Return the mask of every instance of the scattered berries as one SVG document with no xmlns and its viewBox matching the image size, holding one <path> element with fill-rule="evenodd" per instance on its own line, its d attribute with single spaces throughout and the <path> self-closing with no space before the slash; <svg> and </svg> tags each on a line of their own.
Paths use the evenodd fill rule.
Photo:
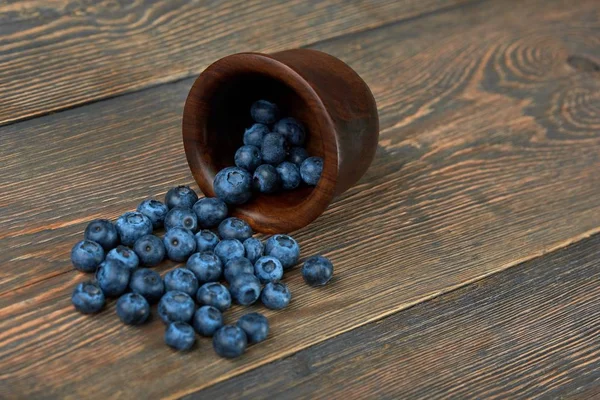
<svg viewBox="0 0 600 400">
<path fill-rule="evenodd" d="M 193 272 L 187 269 L 183 268 L 176 268 L 166 273 L 164 280 L 165 288 L 167 292 L 172 291 L 179 291 L 187 294 L 191 297 L 195 297 L 199 284 L 197 279 Z"/>
<path fill-rule="evenodd" d="M 183 262 L 187 260 L 189 256 L 195 252 L 196 246 L 196 242 L 193 233 L 187 229 L 179 227 L 175 227 L 166 232 L 163 238 L 163 244 L 164 244 L 167 256 L 170 260 L 178 262 Z"/>
<path fill-rule="evenodd" d="M 76 310 L 84 314 L 91 314 L 99 312 L 104 307 L 105 301 L 105 297 L 103 292 L 98 285 L 90 282 L 84 282 L 78 284 L 72 293 L 71 300 Z"/>
<path fill-rule="evenodd" d="M 150 307 L 148 302 L 142 295 L 135 293 L 128 293 L 121 296 L 118 300 L 116 306 L 116 312 L 122 322 L 128 325 L 139 325 L 145 322 L 148 318 L 150 314 Z"/>
<path fill-rule="evenodd" d="M 84 234 L 84 238 L 87 240 L 93 241 L 101 245 L 105 251 L 115 248 L 119 243 L 119 238 L 117 230 L 112 222 L 106 219 L 98 219 L 91 222 L 86 228 Z"/>
<path fill-rule="evenodd" d="M 158 313 L 162 321 L 167 325 L 173 322 L 190 322 L 195 312 L 195 304 L 193 299 L 186 293 L 178 291 L 168 291 L 161 299 L 158 305 Z"/>
<path fill-rule="evenodd" d="M 108 252 L 106 256 L 106 261 L 117 261 L 122 263 L 127 269 L 132 270 L 138 268 L 139 264 L 139 259 L 136 253 L 130 248 L 125 246 L 120 245 Z"/>
<path fill-rule="evenodd" d="M 259 313 L 255 312 L 244 315 L 237 321 L 236 325 L 244 331 L 247 337 L 248 344 L 253 344 L 258 343 L 263 341 L 267 338 L 269 331 L 269 324 L 267 318 L 263 315 Z"/>
<path fill-rule="evenodd" d="M 223 326 L 223 320 L 222 313 L 216 308 L 212 306 L 206 305 L 199 308 L 195 313 L 193 317 L 193 326 L 196 331 L 200 335 L 208 337 L 213 336 L 216 331 Z"/>
<path fill-rule="evenodd" d="M 188 324 L 183 322 L 174 322 L 169 324 L 166 330 L 164 339 L 166 344 L 171 347 L 179 351 L 185 351 L 191 349 L 196 340 L 195 330 Z"/>
<path fill-rule="evenodd" d="M 155 235 L 149 234 L 138 238 L 134 244 L 133 249 L 139 260 L 141 265 L 150 267 L 158 265 L 165 257 L 165 248 L 162 240 Z"/>
<path fill-rule="evenodd" d="M 302 275 L 306 283 L 311 286 L 321 286 L 327 284 L 333 276 L 333 266 L 331 262 L 328 258 L 319 255 L 310 257 L 306 260 L 302 268 Z"/>
<path fill-rule="evenodd" d="M 140 203 L 137 208 L 137 211 L 146 216 L 151 222 L 153 226 L 153 229 L 157 229 L 163 226 L 165 217 L 169 211 L 167 206 L 161 202 L 153 199 L 147 199 Z"/>
<path fill-rule="evenodd" d="M 283 283 L 279 282 L 270 282 L 265 285 L 262 291 L 261 296 L 261 301 L 265 307 L 275 310 L 279 310 L 284 308 L 288 305 L 291 300 L 291 293 L 287 285 Z"/>
<path fill-rule="evenodd" d="M 181 185 L 183 186 L 178 186 L 169 190 L 165 197 L 165 202 L 166 206 L 170 209 L 177 207 L 188 208 L 192 208 L 194 204 L 198 201 L 198 196 L 189 186 L 185 186 Z"/>
<path fill-rule="evenodd" d="M 165 291 L 164 283 L 160 275 L 155 271 L 145 268 L 141 268 L 133 271 L 130 278 L 129 287 L 133 293 L 137 293 L 145 297 L 149 303 L 157 303 L 163 295 Z"/>
<path fill-rule="evenodd" d="M 235 358 L 240 356 L 245 352 L 247 344 L 247 338 L 245 333 L 239 326 L 227 325 L 220 328 L 213 336 L 213 348 L 218 355 L 225 358 Z"/>
<path fill-rule="evenodd" d="M 121 244 L 128 246 L 132 246 L 138 238 L 147 234 L 151 234 L 153 230 L 152 223 L 148 217 L 138 212 L 128 212 L 117 218 L 116 227 L 120 238 Z"/>
<path fill-rule="evenodd" d="M 77 243 L 71 250 L 71 262 L 75 268 L 83 272 L 94 272 L 102 262 L 105 257 L 104 251 L 101 245 L 91 240 L 84 240 Z"/>
</svg>

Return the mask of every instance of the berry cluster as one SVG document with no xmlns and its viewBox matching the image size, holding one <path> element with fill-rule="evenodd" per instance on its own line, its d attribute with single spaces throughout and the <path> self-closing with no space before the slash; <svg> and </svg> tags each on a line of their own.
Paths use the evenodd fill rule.
<svg viewBox="0 0 600 400">
<path fill-rule="evenodd" d="M 212 337 L 214 349 L 219 356 L 230 358 L 240 356 L 245 350 L 247 345 L 263 341 L 268 336 L 269 326 L 266 317 L 259 313 L 252 313 L 242 316 L 235 325 L 224 325 L 223 313 L 235 302 L 241 305 L 250 305 L 259 300 L 269 309 L 278 310 L 285 308 L 292 298 L 288 286 L 280 281 L 284 273 L 297 263 L 300 255 L 300 246 L 291 236 L 280 234 L 270 237 L 265 243 L 254 237 L 252 228 L 243 220 L 228 216 L 228 205 L 219 198 L 199 198 L 188 186 L 180 186 L 167 191 L 165 203 L 155 200 L 144 200 L 134 212 L 127 212 L 118 218 L 115 224 L 105 219 L 92 221 L 85 230 L 84 239 L 72 247 L 71 260 L 75 268 L 83 272 L 95 273 L 95 280 L 78 284 L 72 294 L 72 303 L 77 310 L 85 314 L 97 313 L 103 308 L 107 297 L 117 297 L 116 312 L 123 323 L 133 325 L 143 324 L 150 315 L 150 304 L 158 303 L 157 311 L 160 318 L 166 325 L 165 343 L 178 350 L 188 350 L 195 344 L 196 334 Z M 305 261 L 301 272 L 307 284 L 314 286 L 324 285 L 332 278 L 333 266 L 329 260 L 321 256 L 313 256 Z M 149 268 L 157 265 L 165 259 L 186 264 L 168 272 L 163 276 Z M 162 238 L 152 234 L 163 227 L 165 232 Z"/>
<path fill-rule="evenodd" d="M 251 199 L 253 191 L 268 194 L 283 190 L 290 190 L 298 188 L 302 182 L 311 186 L 317 185 L 323 169 L 323 159 L 319 157 L 309 157 L 308 151 L 304 147 L 307 134 L 305 128 L 299 121 L 290 117 L 279 119 L 279 108 L 274 104 L 265 100 L 259 100 L 252 104 L 250 113 L 255 123 L 245 131 L 243 138 L 244 145 L 237 150 L 234 158 L 235 166 L 224 168 L 216 175 L 213 184 L 216 195 L 226 203 L 232 205 L 237 205 L 245 203 Z"/>
</svg>

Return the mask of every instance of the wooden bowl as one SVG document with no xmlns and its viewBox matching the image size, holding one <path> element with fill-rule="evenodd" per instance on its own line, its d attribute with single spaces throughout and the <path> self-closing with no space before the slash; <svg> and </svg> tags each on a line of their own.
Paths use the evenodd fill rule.
<svg viewBox="0 0 600 400">
<path fill-rule="evenodd" d="M 295 49 L 271 54 L 243 53 L 227 56 L 210 65 L 194 82 L 185 104 L 183 119 L 183 137 L 186 156 L 194 177 L 205 196 L 214 196 L 213 180 L 217 172 L 225 167 L 234 165 L 234 152 L 242 145 L 244 130 L 253 124 L 249 111 L 251 104 L 258 99 L 266 99 L 279 105 L 282 117 L 291 116 L 302 122 L 307 128 L 307 149 L 310 155 L 324 157 L 323 173 L 318 185 L 270 195 L 257 195 L 246 204 L 230 208 L 230 214 L 248 221 L 256 232 L 279 233 L 290 232 L 305 226 L 322 214 L 332 200 L 359 180 L 371 163 L 375 153 L 379 136 L 377 107 L 373 96 L 365 82 L 347 65 L 333 56 L 317 51 L 305 49 Z"/>
</svg>

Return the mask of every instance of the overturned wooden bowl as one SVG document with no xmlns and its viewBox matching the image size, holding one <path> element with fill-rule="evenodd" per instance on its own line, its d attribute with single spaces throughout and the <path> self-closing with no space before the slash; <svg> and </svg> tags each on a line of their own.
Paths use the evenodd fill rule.
<svg viewBox="0 0 600 400">
<path fill-rule="evenodd" d="M 183 137 L 186 156 L 193 175 L 203 193 L 210 197 L 214 196 L 213 181 L 217 172 L 226 167 L 234 165 L 234 153 L 243 143 L 243 132 L 253 123 L 249 112 L 251 104 L 258 99 L 266 99 L 279 105 L 282 117 L 291 116 L 302 122 L 307 128 L 306 148 L 311 156 L 321 156 L 324 161 L 322 176 L 316 187 L 308 187 L 267 195 L 257 195 L 245 205 L 230 207 L 231 214 L 248 221 L 255 231 L 266 233 L 281 233 L 290 232 L 305 226 L 322 214 L 334 197 L 342 193 L 358 181 L 368 168 L 375 154 L 379 133 L 377 107 L 371 91 L 357 73 L 339 59 L 322 52 L 305 49 L 297 49 L 270 54 L 243 53 L 227 56 L 210 65 L 195 81 L 186 100 L 183 117 Z"/>
</svg>

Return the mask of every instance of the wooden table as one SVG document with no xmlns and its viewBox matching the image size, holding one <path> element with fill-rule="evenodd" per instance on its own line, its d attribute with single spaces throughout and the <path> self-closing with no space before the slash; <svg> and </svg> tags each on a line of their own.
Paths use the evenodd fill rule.
<svg viewBox="0 0 600 400">
<path fill-rule="evenodd" d="M 600 398 L 600 121 L 600 3 L 596 0 L 467 1 L 463 0 L 300 1 L 66 0 L 0 1 L 0 398 L 338 398 Z M 194 78 L 212 61 L 240 50 L 268 52 L 304 46 L 328 52 L 350 64 L 371 86 L 380 111 L 381 133 L 376 159 L 363 179 L 334 203 L 315 223 L 295 233 L 305 257 L 319 252 L 334 260 L 336 280 L 320 290 L 306 287 L 297 268 L 285 278 L 294 295 L 288 310 L 266 313 L 273 329 L 269 339 L 235 361 L 218 359 L 205 338 L 192 353 L 175 353 L 163 344 L 163 325 L 156 319 L 138 329 L 122 325 L 114 314 L 114 301 L 98 317 L 85 317 L 73 311 L 69 298 L 73 285 L 88 278 L 71 267 L 68 254 L 91 218 L 115 218 L 149 196 L 161 198 L 172 185 L 194 183 L 186 163 L 181 140 L 182 105 Z M 226 315 L 230 322 L 249 310 L 237 307 Z M 166 264 L 156 269 L 163 273 L 175 264 Z"/>
</svg>

